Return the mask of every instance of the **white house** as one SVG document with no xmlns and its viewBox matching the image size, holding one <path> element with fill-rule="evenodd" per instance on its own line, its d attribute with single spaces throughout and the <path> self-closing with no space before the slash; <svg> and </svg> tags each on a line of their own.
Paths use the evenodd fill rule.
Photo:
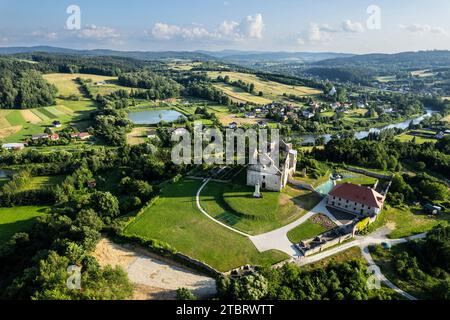
<svg viewBox="0 0 450 320">
<path fill-rule="evenodd" d="M 25 144 L 21 143 L 7 143 L 2 145 L 2 148 L 10 151 L 17 150 L 23 150 L 25 148 Z"/>
<path fill-rule="evenodd" d="M 379 214 L 384 206 L 385 197 L 370 187 L 366 187 L 349 183 L 346 183 L 335 186 L 329 194 L 327 198 L 327 206 L 363 217 L 371 217 Z"/>
</svg>

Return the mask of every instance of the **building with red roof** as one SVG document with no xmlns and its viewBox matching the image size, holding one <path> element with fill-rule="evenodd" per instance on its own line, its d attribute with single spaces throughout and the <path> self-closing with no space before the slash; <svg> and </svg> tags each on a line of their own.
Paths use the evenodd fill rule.
<svg viewBox="0 0 450 320">
<path fill-rule="evenodd" d="M 327 203 L 328 206 L 336 209 L 352 213 L 356 215 L 365 217 L 378 215 L 381 211 L 384 205 L 385 197 L 373 189 L 369 187 L 362 186 L 349 183 L 346 183 L 335 186 L 328 196 Z"/>
</svg>

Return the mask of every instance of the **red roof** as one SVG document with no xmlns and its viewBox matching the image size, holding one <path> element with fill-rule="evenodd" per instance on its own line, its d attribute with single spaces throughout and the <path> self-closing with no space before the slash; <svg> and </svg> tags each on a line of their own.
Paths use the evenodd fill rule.
<svg viewBox="0 0 450 320">
<path fill-rule="evenodd" d="M 365 205 L 372 207 L 378 208 L 382 208 L 384 201 L 384 197 L 380 194 L 371 188 L 357 185 L 349 183 L 343 183 L 345 184 L 338 185 L 331 191 L 329 195 L 335 197 Z"/>
</svg>

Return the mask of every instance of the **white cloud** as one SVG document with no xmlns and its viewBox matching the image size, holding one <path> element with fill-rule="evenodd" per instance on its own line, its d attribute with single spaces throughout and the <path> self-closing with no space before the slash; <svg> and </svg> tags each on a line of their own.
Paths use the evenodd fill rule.
<svg viewBox="0 0 450 320">
<path fill-rule="evenodd" d="M 239 23 L 232 21 L 224 21 L 219 27 L 218 32 L 219 30 L 219 33 L 225 36 L 239 36 Z"/>
<path fill-rule="evenodd" d="M 159 22 L 157 22 L 152 30 L 152 34 L 155 38 L 165 40 L 169 40 L 175 38 L 191 39 L 195 39 L 210 38 L 215 36 L 209 32 L 206 28 L 200 26 L 194 25 L 186 27 L 180 27 L 175 25 L 171 25 Z"/>
<path fill-rule="evenodd" d="M 338 26 L 331 26 L 327 24 L 310 23 L 308 29 L 301 36 L 297 38 L 297 43 L 301 45 L 307 42 L 314 43 L 327 43 L 333 40 L 332 38 L 332 34 L 347 33 L 361 33 L 365 31 L 365 29 L 362 24 L 358 22 L 354 22 L 350 20 L 345 20 Z"/>
<path fill-rule="evenodd" d="M 118 31 L 112 28 L 108 27 L 92 25 L 88 25 L 80 30 L 75 31 L 78 37 L 80 38 L 87 39 L 100 40 L 115 39 L 120 37 L 120 35 Z"/>
<path fill-rule="evenodd" d="M 59 38 L 59 34 L 57 32 L 53 32 L 41 30 L 36 30 L 31 33 L 31 36 L 35 38 L 47 40 L 55 40 Z"/>
<path fill-rule="evenodd" d="M 263 34 L 264 25 L 263 18 L 261 14 L 257 14 L 253 16 L 247 16 L 244 20 L 241 27 L 242 27 L 244 33 L 250 38 L 255 38 L 260 39 L 263 37 L 262 32 Z"/>
<path fill-rule="evenodd" d="M 352 22 L 351 20 L 347 20 L 343 22 L 341 26 L 342 27 L 342 31 L 347 32 L 356 33 L 360 33 L 365 31 L 365 30 L 362 24 L 358 22 Z"/>
<path fill-rule="evenodd" d="M 207 39 L 226 40 L 230 40 L 234 41 L 246 39 L 261 39 L 263 36 L 263 32 L 264 26 L 262 14 L 257 14 L 253 16 L 249 15 L 240 23 L 233 21 L 223 21 L 216 29 L 210 30 L 203 26 L 192 24 L 194 25 L 183 26 L 173 25 L 161 22 L 156 22 L 150 34 L 156 39 L 161 40 L 181 39 L 186 40 L 203 40 Z"/>
<path fill-rule="evenodd" d="M 411 33 L 418 33 L 422 34 L 426 33 L 443 34 L 447 34 L 446 30 L 444 28 L 440 27 L 432 26 L 425 24 L 416 24 L 408 25 L 408 26 L 400 24 L 399 28 L 407 31 Z"/>
</svg>

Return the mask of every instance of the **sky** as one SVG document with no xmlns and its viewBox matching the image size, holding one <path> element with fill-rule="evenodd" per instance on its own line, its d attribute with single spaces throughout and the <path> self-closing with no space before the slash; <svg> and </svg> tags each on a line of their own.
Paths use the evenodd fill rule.
<svg viewBox="0 0 450 320">
<path fill-rule="evenodd" d="M 450 50 L 450 0 L 231 0 L 70 0 L 0 0 L 0 47 L 46 45 L 77 49 L 103 49 L 153 51 L 181 51 L 214 50 L 326 52 L 367 53 L 381 52 L 388 53 L 423 50 Z"/>
</svg>

